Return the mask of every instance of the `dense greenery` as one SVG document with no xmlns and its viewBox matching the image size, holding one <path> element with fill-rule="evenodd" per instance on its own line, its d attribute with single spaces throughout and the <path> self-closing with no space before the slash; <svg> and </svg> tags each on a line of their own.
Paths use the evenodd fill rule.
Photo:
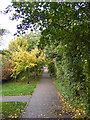
<svg viewBox="0 0 90 120">
<path fill-rule="evenodd" d="M 75 106 L 74 105 L 83 107 L 83 108 L 87 114 L 88 112 L 88 93 L 89 83 L 90 73 L 89 75 L 90 70 L 89 45 L 89 16 L 90 18 L 89 12 L 89 8 L 90 2 L 40 2 L 12 2 L 12 5 L 15 10 L 15 12 L 12 17 L 12 20 L 21 18 L 23 19 L 20 25 L 17 26 L 18 34 L 23 33 L 29 28 L 33 25 L 33 28 L 41 30 L 41 36 L 40 41 L 38 45 L 39 49 L 44 49 L 47 55 L 47 59 L 49 67 L 49 71 L 52 77 L 55 76 L 58 81 L 59 85 L 62 86 L 62 90 L 64 87 L 64 91 L 62 91 L 64 98 L 70 101 L 72 101 L 72 106 Z M 8 7 L 6 12 L 10 11 L 10 7 Z M 68 92 L 63 92 L 66 91 Z"/>
</svg>

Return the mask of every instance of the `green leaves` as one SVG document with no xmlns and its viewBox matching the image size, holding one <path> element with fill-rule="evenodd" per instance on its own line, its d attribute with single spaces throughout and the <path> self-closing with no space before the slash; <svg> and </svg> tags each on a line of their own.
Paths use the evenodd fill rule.
<svg viewBox="0 0 90 120">
<path fill-rule="evenodd" d="M 88 14 L 89 8 L 89 4 L 85 2 L 83 3 L 76 2 L 74 3 L 66 3 L 60 2 L 62 3 L 54 2 L 56 3 L 50 2 L 31 2 L 33 3 L 27 2 L 13 2 L 13 5 L 11 5 L 15 8 L 16 12 L 14 16 L 12 17 L 16 19 L 21 17 L 23 20 L 21 24 L 21 25 L 18 26 L 18 32 L 21 33 L 20 31 L 22 31 L 26 29 L 30 28 L 30 24 L 32 24 L 35 30 L 36 29 L 38 28 L 40 31 L 44 32 L 43 36 L 42 36 L 44 40 L 44 43 L 42 43 L 42 40 L 40 40 L 40 44 L 43 44 L 43 48 L 47 45 L 48 45 L 48 39 L 49 39 L 54 43 L 56 41 L 60 41 L 64 42 L 63 39 L 64 38 L 67 36 L 68 36 L 68 38 L 72 36 L 72 34 L 74 38 L 74 33 L 77 37 L 78 38 L 83 32 L 84 34 L 86 30 L 87 32 L 87 28 L 85 26 L 85 21 L 89 22 L 88 21 L 88 17 L 89 18 Z M 45 36 L 49 35 L 50 33 L 50 37 L 49 38 L 45 38 L 44 36 Z M 40 23 L 36 25 L 35 24 L 35 23 Z M 69 43 L 68 39 L 65 42 L 67 41 Z M 45 29 L 45 30 L 43 29 L 44 27 Z M 83 35 L 86 36 L 86 34 Z M 20 16 L 19 14 L 20 12 Z"/>
<path fill-rule="evenodd" d="M 58 89 L 65 99 L 69 101 L 69 105 L 70 104 L 74 107 L 79 109 L 80 108 L 82 108 L 82 104 L 83 104 L 83 108 L 87 109 L 85 111 L 85 115 L 87 113 L 88 110 L 88 98 L 87 100 L 88 94 L 88 84 L 87 84 L 89 79 L 88 78 L 89 74 L 87 74 L 87 69 L 85 67 L 87 63 L 87 61 L 84 57 L 83 55 L 85 54 L 82 48 L 83 44 L 80 43 L 76 41 L 74 44 L 73 40 L 70 44 L 61 44 L 55 49 L 53 50 L 57 52 L 55 61 L 53 62 L 52 63 L 52 58 L 51 56 L 51 61 L 48 68 L 49 68 L 49 71 L 52 77 L 55 77 L 57 80 L 54 82 L 58 82 L 57 85 Z M 78 112 L 76 113 L 74 117 L 78 118 Z M 82 59 L 84 59 L 83 62 L 82 64 Z M 72 98 L 72 102 L 70 102 L 71 100 Z M 85 110 L 84 109 L 82 109 L 83 111 Z M 80 114 L 82 117 L 81 113 Z M 77 46 L 76 44 L 77 42 Z M 77 107 L 79 106 L 79 108 Z"/>
<path fill-rule="evenodd" d="M 22 23 L 18 27 L 18 32 L 23 31 L 33 25 L 33 29 L 38 30 L 37 29 L 41 31 L 40 41 L 37 42 L 36 40 L 34 41 L 31 37 L 31 41 L 27 44 L 29 45 L 28 50 L 29 52 L 31 49 L 33 45 L 34 47 L 35 42 L 36 42 L 39 48 L 45 50 L 45 51 L 47 55 L 47 63 L 49 63 L 50 74 L 52 75 L 61 81 L 61 85 L 64 86 L 66 91 L 68 90 L 70 92 L 69 96 L 65 91 L 65 95 L 66 97 L 67 95 L 70 100 L 70 95 L 75 98 L 72 98 L 72 101 L 75 101 L 76 96 L 79 100 L 79 95 L 83 101 L 83 99 L 84 98 L 85 99 L 88 93 L 87 94 L 88 83 L 87 85 L 90 76 L 89 73 L 90 70 L 89 65 L 90 58 L 89 57 L 89 3 L 87 2 L 54 2 L 56 3 L 50 2 L 31 2 L 33 3 L 27 2 L 22 2 L 18 4 L 13 2 L 13 6 L 16 10 L 16 14 L 12 17 L 16 19 L 22 17 L 23 19 Z M 84 104 L 88 104 L 86 99 L 86 103 Z M 84 94 L 87 93 L 86 95 Z"/>
</svg>

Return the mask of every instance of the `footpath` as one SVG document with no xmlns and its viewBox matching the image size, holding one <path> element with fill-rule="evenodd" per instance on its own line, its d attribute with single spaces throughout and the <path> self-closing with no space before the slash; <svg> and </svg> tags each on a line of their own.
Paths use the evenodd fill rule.
<svg viewBox="0 0 90 120">
<path fill-rule="evenodd" d="M 29 102 L 31 97 L 31 95 L 23 95 L 21 96 L 0 96 L 0 102 L 10 102 L 14 101 L 23 102 Z"/>
<path fill-rule="evenodd" d="M 43 74 L 40 81 L 32 95 L 29 102 L 28 103 L 25 108 L 23 112 L 20 117 L 23 118 L 69 118 L 67 119 L 71 118 L 71 116 L 65 113 L 61 114 L 63 110 L 62 107 L 62 103 L 60 103 L 60 101 L 59 97 L 57 93 L 57 90 L 50 77 L 48 73 L 47 72 L 43 72 L 45 73 Z"/>
</svg>

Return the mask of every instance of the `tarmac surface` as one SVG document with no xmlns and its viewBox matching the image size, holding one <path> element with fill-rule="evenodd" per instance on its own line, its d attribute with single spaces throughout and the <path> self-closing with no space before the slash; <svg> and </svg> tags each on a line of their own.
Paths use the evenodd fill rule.
<svg viewBox="0 0 90 120">
<path fill-rule="evenodd" d="M 23 95 L 21 96 L 0 96 L 0 102 L 9 102 L 13 101 L 24 102 L 29 102 L 31 97 L 31 95 L 24 95 L 26 96 Z"/>
<path fill-rule="evenodd" d="M 21 118 L 71 118 L 71 116 L 65 113 L 63 114 L 61 114 L 62 110 L 62 102 L 61 104 L 60 99 L 57 93 L 57 90 L 50 77 L 48 73 L 49 72 L 44 72 L 44 73 L 41 78 L 39 83 L 33 93 L 30 99 L 30 100 L 26 106 L 23 112 L 20 117 Z"/>
</svg>

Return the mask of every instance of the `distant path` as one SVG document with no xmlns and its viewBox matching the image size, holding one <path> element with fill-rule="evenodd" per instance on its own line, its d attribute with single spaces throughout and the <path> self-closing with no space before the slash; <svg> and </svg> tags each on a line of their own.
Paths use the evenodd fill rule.
<svg viewBox="0 0 90 120">
<path fill-rule="evenodd" d="M 21 116 L 21 118 L 53 118 L 57 117 L 62 118 L 62 115 L 60 114 L 55 114 L 57 113 L 56 109 L 59 108 L 59 111 L 63 111 L 62 110 L 61 104 L 63 103 L 60 103 L 59 97 L 57 93 L 57 90 L 50 77 L 48 73 L 46 72 L 44 72 L 43 77 L 42 75 L 41 79 L 34 92 L 29 103 L 27 105 L 24 111 Z M 63 117 L 66 118 L 70 118 L 71 116 L 64 113 Z"/>
<path fill-rule="evenodd" d="M 0 97 L 0 102 L 9 102 L 13 101 L 24 102 L 29 102 L 29 101 L 31 97 L 31 95 L 26 95 L 24 96 L 4 96 Z"/>
</svg>

